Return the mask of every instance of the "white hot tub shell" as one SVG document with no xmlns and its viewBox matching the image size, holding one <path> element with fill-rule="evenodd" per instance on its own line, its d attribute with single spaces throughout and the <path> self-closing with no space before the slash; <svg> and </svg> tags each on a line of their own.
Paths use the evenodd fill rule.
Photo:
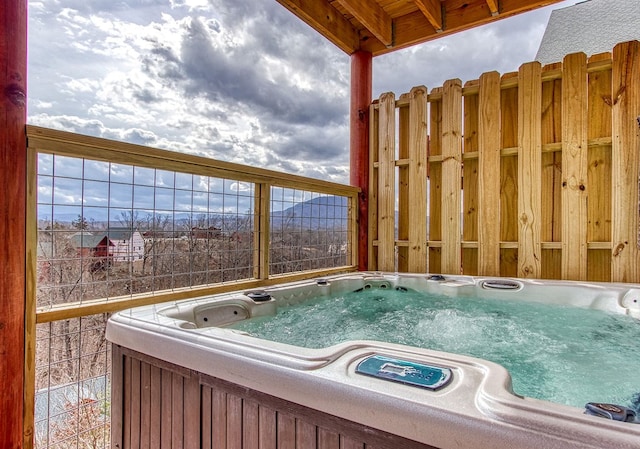
<svg viewBox="0 0 640 449">
<path fill-rule="evenodd" d="M 124 449 L 158 445 L 172 447 L 261 447 L 355 447 L 419 447 L 484 449 L 489 448 L 640 448 L 640 425 L 613 421 L 583 414 L 582 409 L 514 395 L 509 374 L 502 366 L 481 359 L 376 341 L 351 341 L 322 349 L 308 349 L 260 339 L 223 327 L 239 319 L 274 314 L 279 305 L 299 302 L 318 295 L 344 293 L 371 286 L 376 288 L 401 287 L 457 295 L 514 295 L 534 301 L 563 301 L 579 307 L 590 307 L 640 317 L 640 287 L 632 285 L 448 276 L 372 273 L 356 273 L 265 288 L 268 297 L 253 299 L 243 291 L 133 309 L 112 315 L 107 327 L 107 339 L 114 344 L 112 404 L 112 446 Z M 358 374 L 355 367 L 368 356 L 377 355 L 451 369 L 452 381 L 435 391 Z"/>
</svg>

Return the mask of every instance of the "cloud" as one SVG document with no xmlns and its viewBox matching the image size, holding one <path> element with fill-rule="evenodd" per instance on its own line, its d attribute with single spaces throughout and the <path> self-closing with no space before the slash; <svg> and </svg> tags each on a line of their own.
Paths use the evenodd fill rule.
<svg viewBox="0 0 640 449">
<path fill-rule="evenodd" d="M 158 147 L 186 153 L 346 183 L 349 163 L 349 57 L 275 1 L 253 0 L 91 0 L 57 0 L 53 2 L 29 1 L 29 123 L 58 129 Z M 448 78 L 475 79 L 485 70 L 512 71 L 535 54 L 548 14 L 546 9 L 374 59 L 374 97 L 385 91 L 406 92 L 415 85 L 439 86 Z"/>
<path fill-rule="evenodd" d="M 183 37 L 179 50 L 169 48 L 159 43 L 144 59 L 143 68 L 150 75 L 162 80 L 167 87 L 181 90 L 187 98 L 203 97 L 211 102 L 224 104 L 226 109 L 247 115 L 259 116 L 261 121 L 285 123 L 289 125 L 306 124 L 313 126 L 322 126 L 345 121 L 347 109 L 345 98 L 347 87 L 346 79 L 338 89 L 323 91 L 316 88 L 313 82 L 304 83 L 304 74 L 293 75 L 304 71 L 292 70 L 275 57 L 280 53 L 279 46 L 269 44 L 265 47 L 224 42 L 229 36 L 220 36 L 219 32 L 210 28 L 199 18 L 193 17 L 190 22 L 184 24 Z M 289 65 L 298 65 L 297 61 L 289 61 Z M 307 67 L 311 72 L 317 63 Z M 267 53 L 268 48 L 274 50 L 274 54 Z"/>
<path fill-rule="evenodd" d="M 348 58 L 275 2 L 251 1 L 173 1 L 169 8 L 164 1 L 85 2 L 78 0 L 60 0 L 56 4 L 33 3 L 29 20 L 39 25 L 30 34 L 30 85 L 29 122 L 64 130 L 144 144 L 225 160 L 312 175 L 317 174 L 312 162 L 332 160 L 339 167 L 349 163 L 345 146 L 348 141 Z M 345 177 L 332 180 L 345 182 Z"/>
<path fill-rule="evenodd" d="M 572 0 L 555 5 L 479 27 L 376 58 L 374 62 L 374 98 L 385 92 L 394 91 L 397 96 L 418 85 L 425 85 L 430 89 L 441 86 L 449 79 L 459 78 L 463 82 L 478 79 L 482 73 L 495 70 L 502 74 L 517 70 L 520 65 L 526 62 L 533 61 L 544 31 L 551 10 L 578 2 Z"/>
</svg>

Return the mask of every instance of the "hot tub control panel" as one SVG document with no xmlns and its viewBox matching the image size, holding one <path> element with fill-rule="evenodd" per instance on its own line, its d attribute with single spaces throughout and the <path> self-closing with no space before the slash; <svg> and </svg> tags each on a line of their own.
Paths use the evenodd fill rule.
<svg viewBox="0 0 640 449">
<path fill-rule="evenodd" d="M 356 372 L 361 374 L 414 386 L 434 390 L 441 388 L 448 384 L 452 378 L 452 371 L 448 368 L 438 367 L 415 362 L 392 358 L 379 355 L 372 355 L 361 361 L 356 367 Z"/>
</svg>

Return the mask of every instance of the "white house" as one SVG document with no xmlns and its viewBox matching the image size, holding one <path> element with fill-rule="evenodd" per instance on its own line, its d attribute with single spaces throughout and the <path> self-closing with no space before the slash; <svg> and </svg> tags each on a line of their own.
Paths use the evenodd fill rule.
<svg viewBox="0 0 640 449">
<path fill-rule="evenodd" d="M 113 228 L 113 227 L 101 232 L 81 232 L 72 236 L 71 240 L 75 246 L 84 255 L 99 258 L 107 258 L 112 262 L 133 262 L 144 259 L 144 240 L 139 231 L 126 228 Z"/>
<path fill-rule="evenodd" d="M 142 260 L 144 256 L 144 239 L 138 230 L 133 230 L 126 228 L 109 228 L 106 233 L 110 243 L 109 248 L 109 255 L 114 262 L 124 262 Z"/>
</svg>

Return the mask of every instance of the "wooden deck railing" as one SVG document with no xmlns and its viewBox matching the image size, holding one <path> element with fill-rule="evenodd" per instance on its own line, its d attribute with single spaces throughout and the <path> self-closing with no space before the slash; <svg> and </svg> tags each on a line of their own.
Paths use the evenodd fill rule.
<svg viewBox="0 0 640 449">
<path fill-rule="evenodd" d="M 126 308 L 267 285 L 356 270 L 356 217 L 358 189 L 354 187 L 184 154 L 36 127 L 28 125 L 28 200 L 27 261 L 28 267 L 26 327 L 26 385 L 25 441 L 33 441 L 36 436 L 40 447 L 83 444 L 73 432 L 67 435 L 58 423 L 68 421 L 78 427 L 86 411 L 96 414 L 92 404 L 81 403 L 82 382 L 108 375 L 109 346 L 103 340 L 103 326 L 109 313 Z M 144 253 L 138 253 L 139 260 L 116 264 L 105 256 L 108 244 L 100 251 L 69 245 L 70 240 L 83 241 L 100 232 L 90 229 L 91 212 L 107 214 L 107 218 L 94 220 L 93 226 L 106 236 L 116 220 L 115 213 L 133 220 L 140 212 L 151 223 L 144 240 Z M 77 384 L 70 410 L 51 412 L 53 398 L 48 396 L 46 436 L 36 435 L 34 400 L 37 388 L 50 393 L 66 381 Z M 145 172 L 172 177 L 177 180 L 168 188 L 153 184 L 119 180 L 115 175 L 123 169 L 133 174 Z M 159 197 L 160 193 L 173 195 L 172 205 L 158 204 L 140 206 L 135 203 L 138 190 Z M 217 198 L 235 203 L 222 209 L 194 204 L 201 196 L 207 204 Z M 59 223 L 56 212 L 65 208 L 77 214 L 72 225 Z M 186 264 L 179 273 L 159 272 L 163 254 L 158 242 L 172 255 L 162 270 L 179 270 L 178 262 Z M 97 186 L 104 189 L 104 208 L 84 190 Z M 84 366 L 87 359 L 104 360 L 103 373 Z M 282 208 L 302 208 L 305 217 L 283 216 Z M 108 444 L 108 433 L 98 427 L 93 443 Z M 307 199 L 317 199 L 324 207 L 310 213 L 304 204 Z M 122 198 L 114 198 L 117 188 L 132 198 L 128 206 L 120 206 Z M 71 190 L 64 202 L 54 199 L 64 185 Z M 186 176 L 194 187 L 179 187 L 177 179 Z M 110 173 L 106 175 L 84 175 L 91 167 Z M 187 224 L 179 233 L 175 223 L 179 216 Z M 318 215 L 328 207 L 334 212 L 331 219 Z M 191 199 L 191 205 L 178 204 L 180 195 Z M 204 225 L 195 227 L 195 217 L 201 213 Z M 165 228 L 159 229 L 156 222 L 161 215 L 165 220 Z M 46 221 L 41 215 L 43 210 L 52 212 Z M 127 224 L 131 231 L 138 231 L 132 220 Z M 109 400 L 105 397 L 98 408 L 107 407 Z M 92 333 L 91 341 L 83 333 L 86 329 Z M 194 185 L 198 182 L 209 183 L 203 188 Z M 77 428 L 77 433 L 88 432 L 93 430 Z M 54 371 L 61 374 L 54 380 Z"/>
</svg>

